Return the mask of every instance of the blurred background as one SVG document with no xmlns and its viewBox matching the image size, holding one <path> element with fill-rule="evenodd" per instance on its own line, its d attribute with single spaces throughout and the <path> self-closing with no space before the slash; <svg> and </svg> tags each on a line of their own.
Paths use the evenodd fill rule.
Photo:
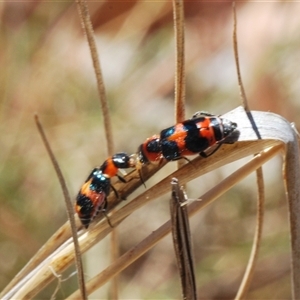
<svg viewBox="0 0 300 300">
<path fill-rule="evenodd" d="M 38 113 L 64 175 L 73 199 L 93 167 L 102 163 L 107 157 L 105 137 L 94 72 L 87 43 L 83 33 L 75 4 L 70 2 L 7 2 L 0 2 L 0 146 L 0 291 L 5 286 L 59 227 L 67 220 L 62 193 L 55 173 L 34 123 L 34 113 Z M 175 61 L 172 5 L 170 1 L 101 1 L 88 3 L 94 27 L 111 114 L 116 152 L 123 151 L 131 153 L 147 138 L 174 123 L 174 79 Z M 300 100 L 300 50 L 300 3 L 271 2 L 263 3 L 243 1 L 237 5 L 239 57 L 243 79 L 251 110 L 273 111 L 299 126 Z M 191 219 L 199 299 L 229 299 L 234 297 L 246 266 L 254 233 L 256 210 L 256 180 L 252 175 Z M 185 1 L 186 111 L 188 118 L 198 109 L 221 115 L 241 105 L 232 43 L 233 24 L 231 2 L 221 2 Z M 262 244 L 258 263 L 248 299 L 290 299 L 290 248 L 287 204 L 282 179 L 282 160 L 279 156 L 264 166 L 266 186 L 266 211 Z M 180 298 L 181 293 L 171 239 L 169 235 L 153 249 L 124 271 L 120 277 L 120 299 L 147 299 Z M 131 216 L 119 226 L 121 254 L 135 245 L 169 218 L 169 198 L 166 196 L 151 203 Z M 195 180 L 188 185 L 188 196 L 192 199 L 198 197 L 244 163 L 249 157 Z M 91 278 L 109 264 L 109 245 L 102 242 L 84 255 L 87 278 Z M 63 298 L 76 288 L 76 280 L 74 276 L 62 284 L 56 298 Z M 177 168 L 176 163 L 170 163 L 146 184 L 150 186 Z M 48 299 L 52 294 L 57 284 L 55 281 L 35 299 Z M 107 286 L 94 294 L 94 299 L 107 298 Z M 62 277 L 68 276 L 72 270 L 68 270 Z"/>
</svg>

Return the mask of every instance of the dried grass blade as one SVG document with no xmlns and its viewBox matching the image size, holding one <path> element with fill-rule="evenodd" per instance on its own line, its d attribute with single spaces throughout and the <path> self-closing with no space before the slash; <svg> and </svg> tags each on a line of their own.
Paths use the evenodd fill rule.
<svg viewBox="0 0 300 300">
<path fill-rule="evenodd" d="M 236 296 L 235 299 L 237 300 L 244 299 L 249 288 L 253 276 L 255 264 L 257 260 L 258 256 L 258 251 L 260 246 L 262 233 L 264 213 L 264 204 L 265 200 L 264 191 L 264 184 L 262 168 L 260 166 L 256 171 L 258 191 L 257 210 L 257 216 L 255 234 L 251 252 L 245 273 L 244 274 L 243 278 Z"/>
<path fill-rule="evenodd" d="M 67 222 L 59 228 L 53 235 L 24 267 L 13 279 L 5 288 L 1 293 L 0 297 L 6 294 L 14 291 L 15 285 L 18 290 L 17 286 L 23 285 L 30 272 L 39 267 L 40 263 L 47 261 L 51 255 L 71 237 L 71 232 L 69 222 Z M 139 176 L 137 172 L 132 172 L 125 176 L 127 183 L 125 184 L 119 181 L 115 185 L 115 186 L 121 195 L 126 198 L 142 184 L 140 180 Z M 146 180 L 150 178 L 154 174 L 164 165 L 164 163 L 158 166 L 154 165 L 150 165 L 143 169 L 143 175 Z M 115 194 L 112 191 L 109 197 L 109 207 L 111 208 L 115 207 L 119 202 L 120 204 L 120 199 L 116 198 Z M 76 226 L 79 231 L 83 227 L 77 215 L 74 215 L 76 222 Z M 104 215 L 98 215 L 97 218 L 100 222 Z M 90 227 L 93 228 L 94 224 Z"/>
<path fill-rule="evenodd" d="M 255 234 L 254 238 L 251 252 L 245 273 L 235 299 L 239 300 L 244 298 L 246 294 L 252 279 L 255 266 L 258 257 L 258 253 L 260 245 L 262 233 L 263 224 L 264 208 L 264 184 L 262 167 L 256 170 L 258 192 L 257 205 L 257 216 Z M 235 2 L 234 1 L 232 5 L 233 13 L 233 21 L 234 25 L 233 30 L 233 42 L 234 54 L 236 65 L 237 74 L 239 87 L 243 105 L 249 120 L 252 125 L 253 129 L 256 134 L 258 139 L 262 139 L 258 129 L 251 112 L 248 103 L 243 83 L 240 69 L 238 49 L 237 34 L 237 22 Z"/>
<path fill-rule="evenodd" d="M 75 261 L 77 272 L 78 283 L 81 293 L 82 299 L 87 299 L 85 287 L 83 268 L 81 257 L 81 254 L 78 241 L 77 234 L 77 230 L 74 215 L 73 203 L 72 203 L 64 178 L 57 161 L 53 153 L 44 131 L 42 126 L 39 120 L 37 115 L 35 115 L 35 120 L 37 127 L 47 151 L 55 170 L 61 186 L 64 196 L 66 208 L 72 234 L 74 246 L 75 254 Z"/>
<path fill-rule="evenodd" d="M 43 261 L 52 253 L 62 244 L 68 239 L 72 236 L 70 226 L 68 221 L 57 231 L 31 259 L 3 290 L 0 295 L 0 299 L 7 293 L 13 289 L 16 285 L 32 271 Z"/>
<path fill-rule="evenodd" d="M 171 231 L 171 221 L 168 221 L 153 232 L 137 245 L 129 250 L 124 254 L 120 258 L 107 268 L 86 283 L 86 287 L 89 294 L 93 292 L 102 286 L 114 276 L 123 270 L 155 245 Z M 251 161 L 222 181 L 212 189 L 203 195 L 199 197 L 199 201 L 193 202 L 188 208 L 188 214 L 191 216 L 208 205 L 232 187 L 238 182 L 242 180 L 258 168 L 263 164 L 282 151 L 282 145 L 278 145 L 253 158 Z M 79 291 L 75 291 L 68 299 L 78 299 Z M 116 214 L 119 214 L 123 208 L 110 217 L 112 218 L 117 217 Z M 177 173 L 181 170 L 179 170 L 174 173 Z"/>
<path fill-rule="evenodd" d="M 85 0 L 76 0 L 78 11 L 81 21 L 83 29 L 86 35 L 89 46 L 90 51 L 97 82 L 98 91 L 101 105 L 104 123 L 106 137 L 108 150 L 108 155 L 112 155 L 114 152 L 114 147 L 112 129 L 109 111 L 108 106 L 103 78 L 97 49 L 94 36 L 93 27 L 91 21 L 89 10 Z"/>
<path fill-rule="evenodd" d="M 184 49 L 184 2 L 181 0 L 173 0 L 173 17 L 174 21 L 175 41 L 176 58 L 175 59 L 176 68 L 175 77 L 175 122 L 177 123 L 183 121 L 185 118 L 185 75 L 184 70 L 185 72 Z"/>
<path fill-rule="evenodd" d="M 180 187 L 178 180 L 175 178 L 173 178 L 171 183 L 172 187 L 172 193 L 170 201 L 171 224 L 171 228 L 175 253 L 180 276 L 181 281 L 182 293 L 182 298 L 184 299 L 197 300 L 196 285 L 193 254 L 192 249 L 191 234 L 190 230 L 188 214 L 187 209 L 187 200 L 183 191 Z"/>
<path fill-rule="evenodd" d="M 262 136 L 263 140 L 257 140 L 256 134 L 253 130 L 244 110 L 240 107 L 229 113 L 223 116 L 238 123 L 240 133 L 239 142 L 231 145 L 223 145 L 220 150 L 210 157 L 205 159 L 200 157 L 193 160 L 191 164 L 186 165 L 169 176 L 131 201 L 119 210 L 110 216 L 111 222 L 116 225 L 133 212 L 150 201 L 160 196 L 169 192 L 169 184 L 172 177 L 177 177 L 183 185 L 193 179 L 228 163 L 264 150 L 264 149 L 272 147 L 272 148 L 253 159 L 257 164 L 253 166 L 251 160 L 251 168 L 247 170 L 246 175 L 238 175 L 233 182 L 226 180 L 226 184 L 234 184 L 240 180 L 250 172 L 252 172 L 271 157 L 280 151 L 287 149 L 286 164 L 286 170 L 290 170 L 287 175 L 287 188 L 290 201 L 295 210 L 291 210 L 291 220 L 294 230 L 298 230 L 295 236 L 292 230 L 292 246 L 295 252 L 298 250 L 294 248 L 300 243 L 300 237 L 296 242 L 294 239 L 299 233 L 299 222 L 296 217 L 299 212 L 299 191 L 295 190 L 291 180 L 295 174 L 299 175 L 299 165 L 297 140 L 293 131 L 289 123 L 280 116 L 264 112 L 252 112 L 253 116 Z M 10 295 L 14 295 L 25 296 L 24 290 L 29 290 L 28 283 L 33 288 L 37 288 L 52 280 L 53 276 L 46 265 L 50 263 L 54 269 L 56 273 L 61 273 L 61 271 L 72 263 L 74 253 L 70 244 L 60 249 L 59 253 L 47 260 L 44 267 L 34 274 L 34 278 L 28 277 L 20 289 L 10 291 Z M 110 232 L 111 229 L 106 222 L 100 222 L 80 237 L 80 244 L 82 252 L 84 252 L 95 244 Z M 194 203 L 190 206 L 191 211 L 197 203 L 197 205 L 205 206 L 210 202 L 209 198 L 219 197 L 219 195 L 216 191 L 212 194 L 206 193 L 200 202 Z M 118 190 L 124 188 L 125 192 L 132 191 L 133 186 L 136 186 L 138 179 L 129 181 L 125 185 L 118 184 Z M 299 257 L 294 252 L 293 256 L 295 260 L 294 271 L 299 270 Z M 294 178 L 294 184 L 300 186 L 299 181 L 300 176 Z M 134 172 L 129 176 L 133 178 L 138 178 L 138 172 Z M 156 170 L 151 164 L 147 169 L 152 170 Z M 283 147 L 285 143 L 288 147 Z M 114 201 L 114 206 L 118 203 Z M 294 166 L 295 170 L 291 170 Z M 292 174 L 291 178 L 288 177 Z"/>
<path fill-rule="evenodd" d="M 294 134 L 296 143 L 288 143 L 286 149 L 286 154 L 284 164 L 283 173 L 288 201 L 289 209 L 290 233 L 291 240 L 292 260 L 291 262 L 292 266 L 292 299 L 300 299 L 300 174 L 299 151 L 297 137 L 295 131 Z"/>
<path fill-rule="evenodd" d="M 238 46 L 237 37 L 237 20 L 236 13 L 235 2 L 232 3 L 233 17 L 233 26 L 234 24 L 233 33 L 233 41 L 234 55 L 236 68 L 238 79 L 238 83 L 240 90 L 241 97 L 242 103 L 244 107 L 247 112 L 250 111 L 246 95 L 242 81 L 239 62 Z"/>
</svg>

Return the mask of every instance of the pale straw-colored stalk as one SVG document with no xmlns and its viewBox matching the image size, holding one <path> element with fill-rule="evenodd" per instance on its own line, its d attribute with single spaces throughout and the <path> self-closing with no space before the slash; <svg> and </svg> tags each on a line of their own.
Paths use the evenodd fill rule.
<svg viewBox="0 0 300 300">
<path fill-rule="evenodd" d="M 262 137 L 261 141 L 257 139 L 243 108 L 238 108 L 223 116 L 238 122 L 239 141 L 231 145 L 225 145 L 211 157 L 205 158 L 199 157 L 168 176 L 154 186 L 150 188 L 110 215 L 110 222 L 116 226 L 140 207 L 160 196 L 170 192 L 170 182 L 173 177 L 178 178 L 183 185 L 195 178 L 229 163 L 258 152 L 263 152 L 256 156 L 246 165 L 226 178 L 217 186 L 200 197 L 201 201 L 192 203 L 189 209 L 190 213 L 194 213 L 197 205 L 203 206 L 213 201 L 223 193 L 266 162 L 276 154 L 282 154 L 284 159 L 284 178 L 286 182 L 287 196 L 290 212 L 291 243 L 292 249 L 292 271 L 293 295 L 294 299 L 300 298 L 300 287 L 299 283 L 300 265 L 300 181 L 299 151 L 296 135 L 289 122 L 277 115 L 266 112 L 251 112 Z M 14 285 L 1 294 L 1 299 L 21 298 L 26 299 L 31 298 L 51 281 L 56 278 L 52 270 L 59 274 L 74 262 L 74 253 L 72 244 L 69 239 L 65 243 L 57 245 L 57 249 L 41 261 L 40 257 L 34 257 L 31 261 L 39 261 L 38 265 L 32 268 L 30 273 L 23 272 L 18 278 L 19 282 L 14 282 Z M 112 229 L 104 219 L 93 226 L 89 231 L 79 231 L 79 242 L 82 252 L 86 251 L 106 236 Z M 146 250 L 154 246 L 156 237 L 150 237 L 154 234 L 159 233 L 159 229 L 149 235 L 149 241 L 142 248 Z M 125 259 L 109 276 L 115 276 L 128 265 Z M 128 176 L 134 178 L 138 175 L 135 172 Z M 51 246 L 53 250 L 55 241 L 51 239 Z M 131 180 L 126 185 L 130 190 Z M 44 248 L 49 247 L 46 242 Z M 89 294 L 89 283 L 87 289 Z"/>
</svg>

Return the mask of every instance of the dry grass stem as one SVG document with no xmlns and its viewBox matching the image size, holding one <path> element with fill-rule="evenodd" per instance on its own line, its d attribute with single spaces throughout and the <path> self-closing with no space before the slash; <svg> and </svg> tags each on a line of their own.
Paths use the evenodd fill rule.
<svg viewBox="0 0 300 300">
<path fill-rule="evenodd" d="M 258 191 L 257 210 L 257 218 L 256 223 L 255 234 L 252 247 L 250 256 L 245 273 L 244 272 L 243 278 L 236 296 L 235 299 L 237 300 L 244 299 L 249 288 L 251 281 L 253 277 L 255 263 L 258 257 L 258 251 L 260 246 L 262 233 L 263 224 L 264 210 L 264 184 L 262 168 L 260 166 L 256 171 Z"/>
<path fill-rule="evenodd" d="M 177 123 L 183 121 L 185 118 L 185 78 L 184 43 L 184 2 L 181 0 L 173 0 L 173 17 L 174 21 L 175 41 L 176 58 L 175 59 L 176 66 L 175 79 L 175 100 L 174 104 L 175 110 L 175 122 Z"/>
<path fill-rule="evenodd" d="M 88 42 L 94 69 L 97 81 L 98 90 L 102 111 L 104 123 L 104 129 L 106 137 L 107 145 L 107 149 L 108 155 L 113 155 L 114 151 L 114 143 L 111 122 L 105 90 L 104 82 L 100 65 L 100 61 L 98 57 L 98 53 L 95 41 L 93 28 L 92 26 L 90 14 L 85 0 L 77 0 L 79 14 L 82 22 L 84 31 L 86 35 Z M 118 256 L 118 235 L 117 230 L 112 231 L 110 246 L 111 244 L 111 260 L 114 261 Z M 118 285 L 117 278 L 114 278 L 112 283 L 111 290 L 111 295 L 112 299 L 118 299 Z"/>
<path fill-rule="evenodd" d="M 279 152 L 286 153 L 286 183 L 290 206 L 291 230 L 294 275 L 295 279 L 299 273 L 299 254 L 300 244 L 299 231 L 300 225 L 297 216 L 299 212 L 299 174 L 298 148 L 296 136 L 289 123 L 278 115 L 262 112 L 251 112 L 263 139 L 258 141 L 243 108 L 237 108 L 224 116 L 228 118 L 236 120 L 240 134 L 239 141 L 231 145 L 225 145 L 211 157 L 205 158 L 199 157 L 168 176 L 153 187 L 141 194 L 121 208 L 110 215 L 110 221 L 116 226 L 133 212 L 150 201 L 169 192 L 169 185 L 172 178 L 176 177 L 184 184 L 197 177 L 238 159 L 261 152 L 246 165 L 228 177 L 213 189 L 200 197 L 201 201 L 192 203 L 189 207 L 189 213 L 194 213 L 212 201 L 246 176 L 255 170 Z M 50 256 L 31 274 L 24 278 L 21 284 L 1 298 L 23 298 L 30 297 L 55 278 L 49 267 L 50 265 L 58 275 L 74 261 L 73 243 L 66 242 Z M 86 251 L 98 242 L 112 230 L 105 219 L 93 225 L 88 231 L 80 231 L 79 243 L 82 252 Z M 137 185 L 133 179 L 126 184 L 130 190 L 132 185 Z M 295 295 L 299 295 L 298 284 L 294 282 Z M 160 235 L 160 228 L 154 233 Z M 138 174 L 128 174 L 133 178 Z M 121 187 L 120 182 L 118 188 Z"/>
<path fill-rule="evenodd" d="M 100 99 L 101 106 L 104 123 L 104 126 L 107 144 L 108 151 L 108 155 L 112 155 L 114 152 L 114 144 L 110 116 L 108 106 L 103 78 L 97 49 L 95 41 L 94 34 L 89 11 L 85 0 L 76 0 L 77 6 L 83 29 L 86 35 L 89 46 L 90 51 L 97 82 L 98 91 Z"/>
<path fill-rule="evenodd" d="M 185 119 L 185 62 L 184 39 L 184 2 L 181 0 L 173 0 L 173 15 L 175 43 L 175 69 L 176 67 L 175 76 L 175 90 L 174 99 L 175 119 L 175 123 L 179 123 Z M 178 168 L 179 168 L 185 164 L 185 160 L 180 160 L 177 162 Z"/>
<path fill-rule="evenodd" d="M 73 203 L 71 200 L 64 178 L 57 161 L 52 151 L 42 126 L 39 120 L 37 115 L 35 115 L 35 120 L 37 127 L 47 151 L 55 170 L 61 186 L 64 196 L 67 214 L 72 234 L 73 241 L 75 253 L 75 261 L 77 272 L 78 283 L 80 290 L 82 299 L 87 299 L 84 280 L 83 267 L 81 257 L 81 253 L 77 237 L 77 230 L 74 216 L 74 212 Z"/>
<path fill-rule="evenodd" d="M 99 288 L 111 278 L 123 270 L 134 261 L 158 243 L 164 237 L 171 232 L 171 221 L 168 221 L 161 226 L 157 230 L 153 232 L 137 245 L 129 250 L 124 254 L 120 258 L 107 268 L 86 283 L 86 287 L 89 294 L 93 292 Z M 199 197 L 199 201 L 195 201 L 188 206 L 188 212 L 190 217 L 214 201 L 223 194 L 258 168 L 263 164 L 282 151 L 282 145 L 278 145 L 273 147 L 252 159 L 251 161 L 235 172 L 222 181 L 212 189 L 203 195 Z M 68 299 L 78 299 L 79 290 L 71 295 Z"/>
<path fill-rule="evenodd" d="M 284 167 L 284 178 L 288 201 L 289 209 L 290 233 L 291 242 L 292 272 L 292 293 L 293 299 L 300 299 L 300 280 L 299 276 L 300 272 L 300 190 L 299 192 L 300 184 L 300 174 L 299 155 L 299 151 L 297 137 L 294 131 L 295 143 L 288 143 L 286 152 L 285 156 Z"/>
<path fill-rule="evenodd" d="M 233 11 L 233 26 L 234 24 L 233 33 L 233 41 L 234 55 L 236 68 L 238 79 L 238 83 L 240 90 L 241 98 L 243 106 L 247 112 L 250 111 L 246 95 L 242 81 L 241 73 L 240 69 L 239 58 L 238 50 L 237 33 L 237 23 L 236 10 L 235 3 L 234 1 L 232 5 Z"/>
<path fill-rule="evenodd" d="M 264 187 L 263 172 L 261 167 L 256 170 L 258 192 L 257 205 L 257 211 L 256 228 L 252 248 L 248 263 L 242 281 L 235 298 L 237 300 L 243 299 L 245 296 L 250 285 L 253 275 L 256 262 L 258 257 L 258 253 L 260 245 L 262 233 L 263 224 L 264 208 Z M 257 134 L 257 138 L 260 139 L 261 137 L 249 108 L 247 99 L 243 83 L 240 69 L 238 48 L 237 35 L 237 21 L 235 1 L 232 5 L 233 13 L 233 45 L 236 68 L 238 79 L 238 83 L 240 90 L 242 104 L 246 112 L 250 122 L 252 122 L 254 130 Z"/>
<path fill-rule="evenodd" d="M 172 189 L 172 193 L 170 201 L 171 228 L 173 244 L 178 268 L 180 277 L 182 293 L 182 298 L 185 299 L 196 300 L 197 298 L 196 275 L 195 277 L 194 259 L 191 235 L 190 227 L 187 208 L 187 202 L 188 200 L 184 192 L 177 179 L 173 178 L 171 183 Z"/>
<path fill-rule="evenodd" d="M 115 229 L 111 231 L 110 240 L 110 261 L 113 262 L 120 256 L 119 253 L 119 239 L 118 230 L 117 228 L 113 228 Z M 116 275 L 112 280 L 111 285 L 109 298 L 118 300 L 117 299 L 119 298 L 118 293 L 119 295 L 119 289 L 118 278 Z"/>
<path fill-rule="evenodd" d="M 19 283 L 22 283 L 22 279 L 26 277 L 33 270 L 38 267 L 38 265 L 48 257 L 60 246 L 72 236 L 71 229 L 68 221 L 61 227 L 57 231 L 45 244 L 35 255 L 23 268 L 3 290 L 0 295 L 1 297 L 4 295 Z M 80 225 L 80 222 L 78 218 L 76 218 L 76 225 L 77 229 Z"/>
<path fill-rule="evenodd" d="M 6 287 L 2 292 L 0 296 L 4 295 L 20 282 L 34 269 L 43 261 L 45 260 L 60 247 L 72 236 L 71 233 L 69 223 L 67 222 L 52 236 L 28 263 L 13 279 Z M 118 182 L 114 185 L 119 192 L 122 197 L 126 198 L 135 190 L 142 185 L 139 177 L 138 172 L 132 172 L 126 176 L 126 181 L 129 182 L 125 184 L 122 182 Z M 163 163 L 159 165 L 150 165 L 143 169 L 143 176 L 145 180 L 146 180 L 154 174 L 165 164 Z M 113 192 L 108 196 L 109 208 L 113 208 L 123 200 L 118 199 Z M 83 228 L 81 223 L 79 219 L 76 214 L 76 226 L 79 230 Z M 95 221 L 104 219 L 101 213 Z M 95 226 L 95 222 L 91 227 Z"/>
</svg>

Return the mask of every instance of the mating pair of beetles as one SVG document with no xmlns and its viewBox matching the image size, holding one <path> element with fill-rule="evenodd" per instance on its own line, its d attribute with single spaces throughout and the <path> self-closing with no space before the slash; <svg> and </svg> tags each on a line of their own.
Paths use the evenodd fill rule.
<svg viewBox="0 0 300 300">
<path fill-rule="evenodd" d="M 123 178 L 117 174 L 119 169 L 132 168 L 140 169 L 145 164 L 158 162 L 162 159 L 172 161 L 184 158 L 189 155 L 199 154 L 204 157 L 210 156 L 224 143 L 233 143 L 225 140 L 237 129 L 237 124 L 227 119 L 204 112 L 197 112 L 191 118 L 161 131 L 160 135 L 155 135 L 149 138 L 138 147 L 137 153 L 130 155 L 123 152 L 114 155 L 106 160 L 100 167 L 94 168 L 81 188 L 76 199 L 75 209 L 84 227 L 87 228 L 95 217 L 101 210 L 105 212 L 107 204 L 107 199 L 111 186 L 117 196 L 117 192 L 111 184 L 110 180 L 113 176 L 117 176 L 121 181 L 126 182 Z M 216 148 L 208 154 L 205 151 L 216 144 Z"/>
</svg>

